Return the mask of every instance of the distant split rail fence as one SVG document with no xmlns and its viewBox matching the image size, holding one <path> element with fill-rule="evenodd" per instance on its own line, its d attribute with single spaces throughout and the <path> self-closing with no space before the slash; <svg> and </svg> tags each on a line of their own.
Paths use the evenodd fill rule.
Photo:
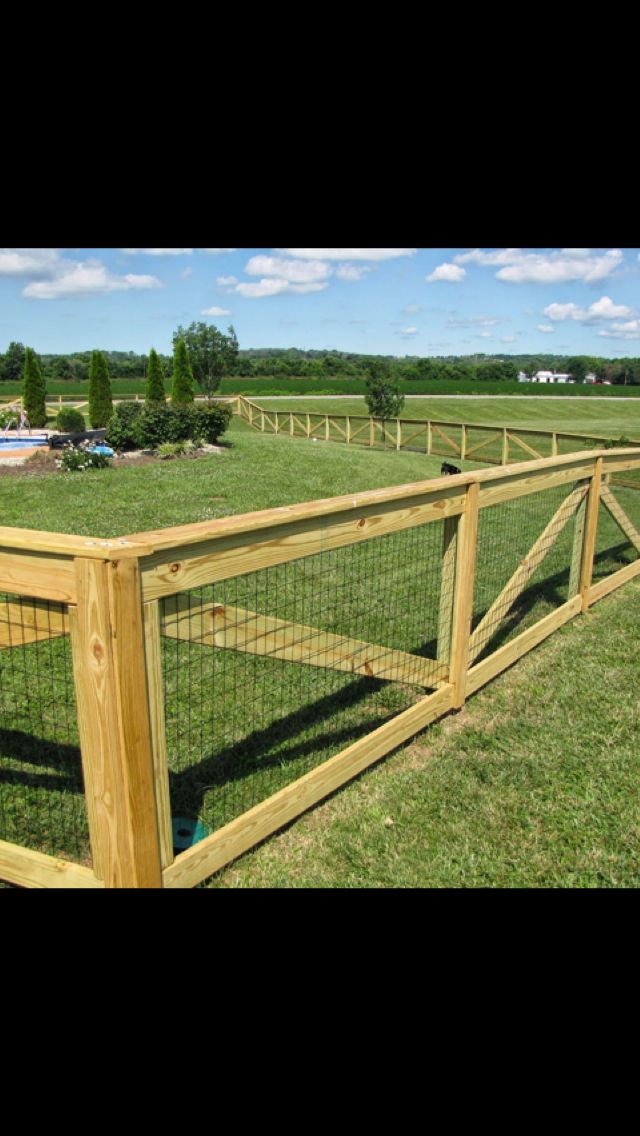
<svg viewBox="0 0 640 1136">
<path fill-rule="evenodd" d="M 317 440 L 339 442 L 367 447 L 414 451 L 456 460 L 507 466 L 513 462 L 559 456 L 589 448 L 605 447 L 612 440 L 599 435 L 432 420 L 390 419 L 289 410 L 266 409 L 240 395 L 237 400 L 237 414 L 256 429 L 264 432 Z M 640 441 L 629 440 L 629 446 L 640 446 Z"/>
<path fill-rule="evenodd" d="M 611 477 L 640 470 L 638 450 L 584 452 L 122 538 L 106 540 L 0 528 L 0 877 L 15 884 L 39 887 L 177 888 L 195 886 L 451 710 L 557 630 L 640 573 L 640 492 L 612 485 Z"/>
</svg>

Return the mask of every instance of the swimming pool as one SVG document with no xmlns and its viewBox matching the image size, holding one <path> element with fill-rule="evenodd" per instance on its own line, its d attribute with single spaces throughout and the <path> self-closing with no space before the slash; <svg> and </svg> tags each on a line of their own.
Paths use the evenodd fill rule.
<svg viewBox="0 0 640 1136">
<path fill-rule="evenodd" d="M 48 445 L 48 439 L 45 437 L 29 437 L 20 439 L 6 439 L 0 438 L 0 455 L 6 451 L 12 451 L 31 448 Z"/>
</svg>

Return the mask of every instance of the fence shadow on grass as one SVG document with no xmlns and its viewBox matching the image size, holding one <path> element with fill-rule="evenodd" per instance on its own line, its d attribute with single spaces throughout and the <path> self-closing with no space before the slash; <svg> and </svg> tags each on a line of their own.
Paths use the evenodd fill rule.
<svg viewBox="0 0 640 1136">
<path fill-rule="evenodd" d="M 511 639 L 514 631 L 525 631 L 527 618 L 541 601 L 546 601 L 553 609 L 562 606 L 567 600 L 566 590 L 570 579 L 569 567 L 533 584 L 525 590 L 506 614 L 503 621 L 476 659 L 474 665 L 491 655 Z M 629 543 L 621 543 L 602 551 L 595 556 L 593 576 L 594 580 L 607 577 L 629 562 L 624 554 L 634 550 Z M 488 610 L 488 606 L 484 611 L 477 613 L 474 622 L 477 626 Z"/>
</svg>

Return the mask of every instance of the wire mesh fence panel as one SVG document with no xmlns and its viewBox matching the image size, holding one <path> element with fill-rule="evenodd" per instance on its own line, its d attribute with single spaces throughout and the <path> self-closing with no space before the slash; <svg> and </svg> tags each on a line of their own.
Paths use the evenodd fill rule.
<svg viewBox="0 0 640 1136">
<path fill-rule="evenodd" d="M 324 553 L 169 598 L 161 603 L 165 708 L 172 816 L 190 822 L 200 837 L 234 819 L 410 706 L 446 677 L 447 667 L 437 662 L 438 625 L 450 604 L 451 579 L 441 588 L 445 522 L 438 522 Z"/>
<path fill-rule="evenodd" d="M 640 494 L 635 490 L 613 485 L 603 485 L 599 512 L 594 561 L 593 579 L 595 583 L 636 561 L 640 553 Z"/>
<path fill-rule="evenodd" d="M 602 441 L 589 436 L 590 435 L 570 436 L 558 434 L 557 439 L 558 455 L 562 456 L 587 450 L 602 448 Z"/>
<path fill-rule="evenodd" d="M 502 462 L 504 442 L 503 429 L 483 429 L 469 426 L 467 430 L 467 437 L 466 456 L 469 460 L 474 462 L 500 465 Z"/>
<path fill-rule="evenodd" d="M 463 429 L 461 425 L 432 423 L 432 454 L 451 459 L 459 458 L 462 452 L 463 436 Z"/>
<path fill-rule="evenodd" d="M 584 483 L 576 488 L 563 486 L 483 509 L 479 521 L 477 568 L 471 643 L 471 662 L 479 661 L 542 619 L 569 599 L 573 564 L 579 562 L 574 556 L 577 528 L 587 489 Z"/>
<path fill-rule="evenodd" d="M 91 863 L 78 734 L 76 704 L 71 652 L 68 610 L 62 605 L 2 593 L 0 597 L 0 839 L 37 851 L 85 864 Z"/>
<path fill-rule="evenodd" d="M 429 433 L 428 422 L 413 422 L 409 420 L 402 420 L 401 425 L 401 448 L 406 451 L 424 453 L 428 453 Z"/>
<path fill-rule="evenodd" d="M 524 429 L 514 429 L 508 428 L 509 446 L 509 462 L 525 462 L 553 456 L 553 439 L 551 434 L 546 435 L 528 431 Z"/>
</svg>

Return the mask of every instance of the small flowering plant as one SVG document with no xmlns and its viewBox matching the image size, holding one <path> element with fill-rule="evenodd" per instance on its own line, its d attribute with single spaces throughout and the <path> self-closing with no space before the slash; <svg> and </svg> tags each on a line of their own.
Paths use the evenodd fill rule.
<svg viewBox="0 0 640 1136">
<path fill-rule="evenodd" d="M 81 448 L 76 448 L 70 443 L 64 450 L 60 459 L 56 463 L 58 468 L 64 472 L 83 472 L 87 470 L 108 468 L 111 464 L 110 458 L 104 454 Z"/>
</svg>

